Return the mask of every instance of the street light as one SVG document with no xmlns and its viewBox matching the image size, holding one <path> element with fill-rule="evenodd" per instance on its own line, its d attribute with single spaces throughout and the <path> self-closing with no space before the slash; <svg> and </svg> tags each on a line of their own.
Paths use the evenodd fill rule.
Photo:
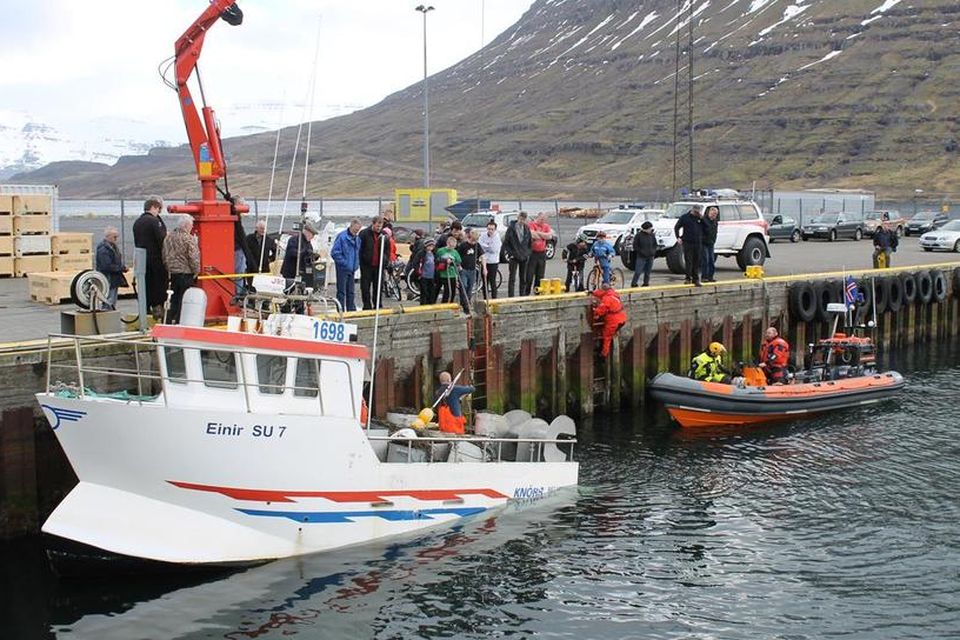
<svg viewBox="0 0 960 640">
<path fill-rule="evenodd" d="M 415 10 L 423 14 L 423 48 L 424 52 L 423 57 L 424 77 L 423 81 L 424 109 L 424 142 L 423 151 L 424 173 L 424 188 L 429 190 L 430 184 L 430 167 L 429 144 L 429 112 L 428 89 L 427 50 L 427 13 L 434 10 L 434 6 L 418 5 Z"/>
</svg>

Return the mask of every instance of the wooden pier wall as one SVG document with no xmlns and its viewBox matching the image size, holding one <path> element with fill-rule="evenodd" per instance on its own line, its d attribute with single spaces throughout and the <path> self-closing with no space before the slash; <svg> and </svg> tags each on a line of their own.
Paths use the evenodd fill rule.
<svg viewBox="0 0 960 640">
<path fill-rule="evenodd" d="M 800 322 L 792 315 L 788 301 L 790 289 L 804 282 L 840 281 L 840 273 L 716 283 L 699 288 L 678 285 L 622 291 L 628 322 L 617 335 L 610 358 L 601 358 L 592 324 L 590 297 L 584 294 L 480 302 L 473 317 L 463 316 L 456 305 L 421 307 L 408 304 L 404 312 L 394 311 L 380 315 L 373 415 L 383 416 L 387 409 L 403 406 L 417 408 L 429 404 L 438 371 L 466 369 L 460 381 L 478 386 L 466 409 L 504 411 L 518 407 L 541 415 L 588 415 L 596 411 L 635 407 L 644 402 L 646 381 L 660 371 L 686 372 L 691 357 L 715 340 L 725 343 L 733 360 L 748 361 L 755 357 L 765 326 L 777 326 L 793 346 L 793 358 L 801 359 L 806 344 L 828 334 L 827 322 Z M 46 385 L 46 341 L 0 350 L 0 411 L 0 539 L 34 532 L 76 480 L 33 396 Z M 923 304 L 920 300 L 877 316 L 877 337 L 881 348 L 902 349 L 957 337 L 960 325 L 960 264 L 935 266 L 946 275 L 945 300 Z M 85 358 L 85 364 L 107 363 L 133 368 L 137 366 L 130 349 L 113 344 Z M 360 328 L 361 340 L 372 348 L 373 319 L 369 312 L 348 315 Z M 914 267 L 856 274 L 861 278 L 890 278 L 922 271 Z M 72 342 L 53 350 L 55 360 L 73 359 Z M 140 354 L 142 369 L 150 369 L 149 354 Z"/>
</svg>

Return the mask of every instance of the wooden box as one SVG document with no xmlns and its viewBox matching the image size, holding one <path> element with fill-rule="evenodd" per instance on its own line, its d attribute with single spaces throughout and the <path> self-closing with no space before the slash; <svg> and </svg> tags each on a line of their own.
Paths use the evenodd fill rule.
<svg viewBox="0 0 960 640">
<path fill-rule="evenodd" d="M 88 253 L 92 253 L 93 237 L 93 233 L 77 233 L 59 232 L 51 235 L 51 252 L 54 254 L 65 254 Z"/>
<path fill-rule="evenodd" d="M 0 236 L 0 255 L 9 256 L 13 255 L 14 251 L 14 236 Z"/>
<path fill-rule="evenodd" d="M 47 272 L 51 271 L 51 256 L 46 255 L 44 256 L 27 256 L 14 258 L 14 273 L 17 277 L 21 277 L 30 273 L 43 272 Z"/>
<path fill-rule="evenodd" d="M 52 227 L 52 219 L 49 214 L 41 215 L 18 215 L 14 216 L 14 224 L 13 226 L 15 235 L 28 234 L 49 234 Z"/>
<path fill-rule="evenodd" d="M 28 274 L 30 296 L 32 300 L 48 304 L 59 304 L 70 299 L 70 286 L 76 274 L 67 272 L 40 272 Z"/>
<path fill-rule="evenodd" d="M 50 215 L 52 209 L 52 197 L 48 195 L 13 195 L 13 215 L 42 214 Z"/>
<path fill-rule="evenodd" d="M 7 216 L 12 215 L 13 211 L 13 200 L 12 196 L 4 195 L 0 195 L 0 216 Z"/>
<path fill-rule="evenodd" d="M 11 255 L 11 257 L 0 257 L 0 276 L 12 276 L 14 272 L 14 259 Z"/>
<path fill-rule="evenodd" d="M 19 257 L 27 255 L 49 255 L 51 246 L 50 236 L 44 235 L 25 235 L 23 236 L 14 236 L 15 255 Z"/>
<path fill-rule="evenodd" d="M 76 273 L 77 271 L 93 269 L 92 256 L 89 252 L 84 254 L 68 254 L 54 255 L 52 258 L 52 270 L 55 272 L 64 272 L 68 271 Z"/>
<path fill-rule="evenodd" d="M 13 223 L 14 219 L 12 216 L 4 215 L 0 215 L 0 235 L 9 235 L 13 233 Z"/>
</svg>

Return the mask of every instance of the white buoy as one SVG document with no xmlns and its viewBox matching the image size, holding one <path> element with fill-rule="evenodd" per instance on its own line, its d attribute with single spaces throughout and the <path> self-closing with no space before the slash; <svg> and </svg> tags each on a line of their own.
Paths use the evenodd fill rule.
<svg viewBox="0 0 960 640">
<path fill-rule="evenodd" d="M 203 327 L 205 324 L 205 315 L 207 304 L 207 297 L 205 292 L 202 288 L 196 287 L 190 287 L 185 292 L 182 299 L 180 318 L 179 324 L 183 326 L 198 327 Z"/>
</svg>

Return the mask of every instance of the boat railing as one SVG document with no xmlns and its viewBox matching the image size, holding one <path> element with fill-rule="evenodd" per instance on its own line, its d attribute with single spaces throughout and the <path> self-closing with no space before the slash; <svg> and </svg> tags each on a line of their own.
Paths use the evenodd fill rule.
<svg viewBox="0 0 960 640">
<path fill-rule="evenodd" d="M 414 438 L 368 435 L 368 439 L 373 442 L 383 442 L 406 445 L 406 463 L 417 462 L 413 458 L 413 449 L 425 450 L 426 458 L 425 462 L 431 463 L 438 462 L 446 463 L 446 460 L 436 460 L 435 455 L 438 451 L 434 444 L 450 444 L 450 450 L 443 452 L 446 458 L 453 459 L 465 443 L 481 449 L 483 454 L 476 462 L 503 462 L 503 449 L 505 444 L 510 446 L 527 445 L 523 459 L 517 458 L 512 461 L 519 462 L 542 462 L 545 445 L 555 445 L 559 451 L 565 455 L 565 461 L 574 461 L 574 448 L 577 442 L 575 438 L 563 439 L 502 438 L 482 436 L 452 437 L 436 436 L 418 436 Z"/>
<path fill-rule="evenodd" d="M 46 386 L 46 393 L 67 392 L 82 399 L 89 397 L 110 398 L 141 404 L 161 400 L 164 406 L 170 405 L 164 380 L 179 384 L 198 383 L 216 387 L 220 384 L 229 384 L 230 388 L 242 389 L 246 413 L 253 413 L 250 390 L 269 388 L 282 393 L 286 391 L 303 392 L 320 397 L 321 385 L 319 378 L 316 385 L 279 384 L 248 380 L 245 373 L 239 374 L 235 382 L 223 383 L 182 375 L 163 375 L 158 368 L 153 368 L 157 361 L 151 358 L 151 367 L 146 367 L 142 364 L 141 355 L 156 356 L 156 347 L 181 348 L 191 349 L 182 345 L 141 338 L 96 336 L 82 336 L 67 334 L 50 334 L 48 338 Z M 104 366 L 90 364 L 84 357 L 84 349 L 92 349 L 110 345 L 122 345 L 132 349 L 133 368 L 116 365 Z M 121 381 L 136 381 L 136 394 L 131 396 L 129 385 L 122 389 L 95 391 L 90 379 L 97 376 L 107 377 Z M 54 361 L 54 349 L 63 349 L 63 342 L 71 343 L 74 357 L 65 362 Z M 256 351 L 227 345 L 217 345 L 216 350 L 242 355 L 257 355 Z M 54 370 L 70 371 L 76 381 L 75 385 L 55 378 Z"/>
</svg>

